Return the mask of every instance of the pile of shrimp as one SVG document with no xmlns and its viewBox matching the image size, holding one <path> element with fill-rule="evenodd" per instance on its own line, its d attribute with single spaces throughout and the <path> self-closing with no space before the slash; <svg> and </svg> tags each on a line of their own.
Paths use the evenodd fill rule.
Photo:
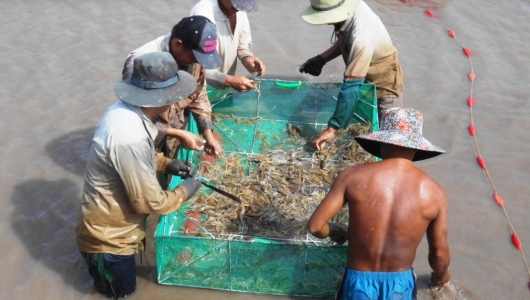
<svg viewBox="0 0 530 300">
<path fill-rule="evenodd" d="M 313 151 L 301 145 L 307 145 L 309 141 L 300 129 L 288 122 L 287 130 L 290 136 L 285 142 L 297 141 L 301 146 L 291 150 L 283 150 L 277 147 L 256 155 L 244 155 L 233 153 L 213 162 L 203 162 L 200 167 L 204 168 L 207 164 L 207 173 L 203 174 L 215 186 L 240 198 L 241 204 L 208 189 L 204 188 L 196 194 L 188 211 L 202 213 L 202 220 L 196 220 L 201 227 L 193 235 L 206 236 L 204 230 L 208 230 L 208 235 L 218 238 L 243 238 L 248 239 L 256 237 L 283 240 L 292 243 L 306 243 L 309 237 L 306 227 L 307 221 L 325 196 L 338 173 L 348 166 L 375 161 L 375 157 L 365 152 L 352 137 L 373 131 L 371 124 L 356 124 L 343 131 L 338 131 L 335 137 L 323 150 Z M 348 210 L 346 206 L 334 217 L 333 222 L 347 223 Z"/>
</svg>

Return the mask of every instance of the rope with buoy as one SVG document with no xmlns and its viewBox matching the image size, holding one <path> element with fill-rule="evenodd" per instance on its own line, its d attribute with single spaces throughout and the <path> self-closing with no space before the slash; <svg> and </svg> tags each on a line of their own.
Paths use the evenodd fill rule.
<svg viewBox="0 0 530 300">
<path fill-rule="evenodd" d="M 470 83 L 470 94 L 467 100 L 467 104 L 469 108 L 470 116 L 470 125 L 468 126 L 468 130 L 474 141 L 474 145 L 476 152 L 477 162 L 484 173 L 487 180 L 493 189 L 493 199 L 499 207 L 501 207 L 508 222 L 512 243 L 521 254 L 529 276 L 528 287 L 530 290 L 530 268 L 526 259 L 521 242 L 506 210 L 504 201 L 494 184 L 493 180 L 489 173 L 486 163 L 481 154 L 480 149 L 476 135 L 477 131 L 474 125 L 473 114 L 473 108 L 475 104 L 475 100 L 473 96 L 474 84 L 476 77 L 473 67 L 472 60 L 472 53 L 468 48 L 463 46 L 458 40 L 455 32 L 442 22 L 436 16 L 432 11 L 425 9 L 424 12 L 427 16 L 435 21 L 447 31 L 448 36 L 456 41 L 462 49 L 463 53 L 469 60 L 471 70 L 468 76 Z M 413 0 L 399 0 L 402 2 L 409 3 L 414 7 Z"/>
</svg>

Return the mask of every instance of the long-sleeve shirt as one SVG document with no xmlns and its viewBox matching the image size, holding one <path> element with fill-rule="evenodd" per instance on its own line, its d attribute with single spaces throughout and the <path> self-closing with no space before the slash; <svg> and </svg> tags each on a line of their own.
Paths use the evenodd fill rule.
<svg viewBox="0 0 530 300">
<path fill-rule="evenodd" d="M 109 108 L 97 128 L 90 145 L 84 177 L 83 199 L 76 229 L 78 247 L 80 251 L 91 253 L 106 253 L 122 255 L 130 255 L 142 249 L 142 241 L 145 236 L 145 229 L 143 223 L 148 214 L 166 214 L 176 211 L 188 197 L 188 191 L 179 185 L 175 190 L 169 191 L 162 190 L 156 176 L 157 164 L 154 141 L 158 130 L 141 108 L 120 101 Z"/>
<path fill-rule="evenodd" d="M 217 0 L 200 0 L 191 10 L 190 15 L 201 15 L 206 17 L 212 21 L 217 27 L 218 46 L 217 50 L 221 56 L 222 64 L 219 68 L 206 71 L 206 78 L 209 85 L 219 89 L 223 89 L 226 81 L 227 75 L 235 75 L 237 63 L 237 57 L 241 60 L 248 56 L 252 56 L 252 41 L 249 21 L 246 12 L 236 12 L 236 25 L 233 33 L 232 31 L 229 20 L 219 7 Z"/>
<path fill-rule="evenodd" d="M 399 62 L 397 49 L 395 48 L 385 27 L 378 16 L 374 13 L 364 1 L 361 1 L 353 16 L 347 19 L 337 34 L 338 41 L 346 67 L 344 75 L 347 78 L 365 78 L 365 81 L 376 85 L 377 89 L 377 99 L 388 96 L 401 96 L 403 89 L 403 76 L 401 67 Z"/>
</svg>

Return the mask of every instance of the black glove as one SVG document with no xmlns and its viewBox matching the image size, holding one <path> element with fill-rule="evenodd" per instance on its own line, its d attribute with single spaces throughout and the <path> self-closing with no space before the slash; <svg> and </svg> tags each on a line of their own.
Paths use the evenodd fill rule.
<svg viewBox="0 0 530 300">
<path fill-rule="evenodd" d="M 344 224 L 327 223 L 329 224 L 329 236 L 331 240 L 337 243 L 342 245 L 343 244 L 348 240 L 348 226 Z"/>
<path fill-rule="evenodd" d="M 304 72 L 314 76 L 316 76 L 320 75 L 323 67 L 326 63 L 323 57 L 319 55 L 316 56 L 308 60 L 301 66 L 299 71 L 302 73 Z"/>
<path fill-rule="evenodd" d="M 178 160 L 174 159 L 167 165 L 166 169 L 166 173 L 180 176 L 183 178 L 190 178 L 194 168 L 192 163 L 182 160 Z"/>
<path fill-rule="evenodd" d="M 186 189 L 188 193 L 188 198 L 185 200 L 188 200 L 198 191 L 201 186 L 201 184 L 200 180 L 195 179 L 191 178 L 193 179 L 188 179 L 184 181 L 179 185 L 183 186 Z"/>
</svg>

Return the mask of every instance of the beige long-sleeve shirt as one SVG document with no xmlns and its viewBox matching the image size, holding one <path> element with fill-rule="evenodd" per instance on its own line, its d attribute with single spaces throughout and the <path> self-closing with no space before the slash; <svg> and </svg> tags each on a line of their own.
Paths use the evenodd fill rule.
<svg viewBox="0 0 530 300">
<path fill-rule="evenodd" d="M 83 199 L 76 229 L 78 247 L 80 251 L 91 253 L 106 253 L 122 255 L 130 255 L 142 249 L 142 241 L 145 236 L 143 221 L 150 214 L 166 214 L 176 211 L 188 197 L 187 191 L 182 185 L 171 191 L 162 190 L 156 178 L 157 158 L 155 151 L 154 139 L 158 130 L 141 108 L 120 101 L 109 108 L 97 128 L 90 145 L 84 177 Z"/>
<path fill-rule="evenodd" d="M 389 96 L 401 96 L 403 89 L 403 76 L 398 57 L 398 52 L 392 42 L 389 34 L 380 19 L 369 7 L 364 1 L 361 1 L 353 16 L 345 21 L 344 25 L 340 28 L 337 34 L 338 40 L 343 58 L 346 64 L 345 77 L 361 78 L 365 77 L 367 82 L 375 84 L 377 88 L 377 98 Z"/>
</svg>

